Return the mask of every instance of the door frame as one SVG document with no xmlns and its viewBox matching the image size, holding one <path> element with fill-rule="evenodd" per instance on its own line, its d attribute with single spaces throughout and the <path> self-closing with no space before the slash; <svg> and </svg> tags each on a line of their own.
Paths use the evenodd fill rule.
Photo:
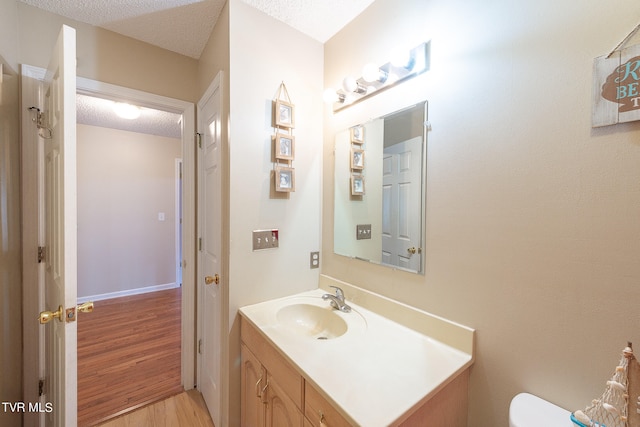
<svg viewBox="0 0 640 427">
<path fill-rule="evenodd" d="M 35 319 L 42 310 L 42 287 L 39 281 L 41 267 L 37 262 L 38 246 L 42 246 L 43 239 L 40 235 L 41 223 L 36 208 L 42 184 L 32 171 L 37 170 L 39 138 L 28 108 L 32 106 L 43 107 L 43 83 L 46 69 L 22 64 L 21 69 L 21 126 L 22 130 L 21 147 L 22 158 L 21 163 L 23 239 L 23 335 L 24 349 L 23 386 L 25 402 L 39 402 L 38 383 L 44 372 L 43 360 L 42 331 Z M 141 106 L 181 114 L 183 175 L 182 180 L 183 211 L 182 238 L 183 269 L 182 274 L 182 370 L 181 381 L 185 390 L 193 389 L 196 381 L 195 360 L 195 304 L 196 298 L 195 277 L 196 255 L 196 189 L 195 116 L 195 104 L 189 102 L 85 78 L 77 77 L 76 93 L 114 100 L 126 100 Z M 38 414 L 25 414 L 25 425 L 36 425 Z"/>
<path fill-rule="evenodd" d="M 182 184 L 182 167 L 183 159 L 174 159 L 175 168 L 174 172 L 175 176 L 175 200 L 174 204 L 175 208 L 174 216 L 175 220 L 175 239 L 176 243 L 175 254 L 176 278 L 176 286 L 182 286 L 183 281 L 182 274 L 183 276 L 182 259 L 182 219 L 183 214 L 182 209 L 182 193 L 183 189 Z"/>
<path fill-rule="evenodd" d="M 41 159 L 42 142 L 32 121 L 33 114 L 27 109 L 32 106 L 43 108 L 44 101 L 43 86 L 45 69 L 21 65 L 21 184 L 22 206 L 22 243 L 23 321 L 23 401 L 44 403 L 39 393 L 39 380 L 44 377 L 44 332 L 36 320 L 39 313 L 44 310 L 44 265 L 38 262 L 38 247 L 44 243 L 43 220 L 40 216 L 38 207 L 43 202 L 43 178 L 37 173 Z M 44 415 L 26 411 L 23 416 L 23 425 L 44 426 Z"/>
</svg>

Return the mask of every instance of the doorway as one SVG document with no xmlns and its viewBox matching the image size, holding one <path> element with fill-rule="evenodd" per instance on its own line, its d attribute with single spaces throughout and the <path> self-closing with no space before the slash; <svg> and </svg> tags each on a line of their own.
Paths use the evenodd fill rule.
<svg viewBox="0 0 640 427">
<path fill-rule="evenodd" d="M 181 347 L 181 381 L 185 390 L 193 389 L 195 382 L 195 203 L 195 147 L 192 143 L 195 132 L 195 108 L 193 103 L 126 88 L 97 81 L 78 77 L 76 83 L 78 93 L 110 99 L 126 99 L 137 105 L 180 114 L 182 118 L 181 129 L 183 171 L 182 244 L 182 278 L 180 318 L 182 342 Z M 40 305 L 40 267 L 31 254 L 42 244 L 41 226 L 37 208 L 23 210 L 24 247 L 27 255 L 23 271 L 24 290 L 23 295 L 23 333 L 25 346 L 24 359 L 24 401 L 45 402 L 48 396 L 39 394 L 39 383 L 46 382 L 47 372 L 44 366 L 43 328 L 33 321 L 43 309 Z M 42 106 L 42 84 L 46 70 L 22 64 L 22 106 Z M 36 171 L 39 162 L 38 151 L 38 134 L 29 114 L 22 112 L 23 171 Z M 27 174 L 23 188 L 23 196 L 29 206 L 39 199 L 40 180 Z M 30 413 L 25 415 L 25 424 L 41 426 L 42 414 Z M 74 398 L 72 404 L 75 408 L 76 403 Z M 91 316 L 82 312 L 83 316 Z"/>
<path fill-rule="evenodd" d="M 129 106 L 130 110 L 139 114 L 137 119 L 119 118 L 114 109 L 119 103 L 101 98 L 77 95 L 77 105 L 78 302 L 93 301 L 96 307 L 91 315 L 78 316 L 78 421 L 81 426 L 90 425 L 136 407 L 162 399 L 181 391 L 180 365 L 181 333 L 180 323 L 181 275 L 177 268 L 176 256 L 181 253 L 179 201 L 180 194 L 176 181 L 176 162 L 182 151 L 181 142 L 180 115 L 142 107 Z"/>
</svg>

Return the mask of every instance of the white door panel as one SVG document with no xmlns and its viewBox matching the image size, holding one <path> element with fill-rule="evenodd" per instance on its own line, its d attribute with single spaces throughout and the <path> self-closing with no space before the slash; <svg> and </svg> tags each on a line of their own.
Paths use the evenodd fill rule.
<svg viewBox="0 0 640 427">
<path fill-rule="evenodd" d="M 75 30 L 63 25 L 52 55 L 45 79 L 44 126 L 49 129 L 41 129 L 41 134 L 45 136 L 44 145 L 44 207 L 44 225 L 45 229 L 44 308 L 51 313 L 56 313 L 57 317 L 45 324 L 45 353 L 47 373 L 47 400 L 52 404 L 52 411 L 47 414 L 47 425 L 60 426 L 75 426 L 77 422 L 77 365 L 76 360 L 77 338 L 76 310 L 77 292 L 77 224 L 76 201 L 76 70 Z"/>
<path fill-rule="evenodd" d="M 220 78 L 216 78 L 207 93 L 198 104 L 198 127 L 202 145 L 199 151 L 198 186 L 201 205 L 199 213 L 199 235 L 201 239 L 200 262 L 198 277 L 198 303 L 201 311 L 199 332 L 198 336 L 201 341 L 201 352 L 199 358 L 198 385 L 215 425 L 221 425 L 221 408 L 222 396 L 221 392 L 222 302 L 221 288 L 225 282 L 221 277 L 222 219 L 221 201 L 222 197 L 221 152 L 221 109 Z"/>
<path fill-rule="evenodd" d="M 418 252 L 420 247 L 421 237 L 421 217 L 422 137 L 417 137 L 407 141 L 396 144 L 384 149 L 383 164 L 383 190 L 382 249 L 382 263 L 389 264 L 416 271 L 421 271 L 421 256 Z M 415 248 L 416 254 L 410 251 Z"/>
</svg>

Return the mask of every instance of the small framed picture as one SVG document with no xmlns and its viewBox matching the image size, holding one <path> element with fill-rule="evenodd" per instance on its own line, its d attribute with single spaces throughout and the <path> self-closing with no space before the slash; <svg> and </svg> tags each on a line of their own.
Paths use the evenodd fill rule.
<svg viewBox="0 0 640 427">
<path fill-rule="evenodd" d="M 288 167 L 279 166 L 275 168 L 275 187 L 276 191 L 281 192 L 295 192 L 295 172 L 294 168 Z"/>
<path fill-rule="evenodd" d="M 365 180 L 364 176 L 360 175 L 354 175 L 351 175 L 351 194 L 355 196 L 360 196 L 365 194 Z"/>
<path fill-rule="evenodd" d="M 295 138 L 293 135 L 277 133 L 274 137 L 275 145 L 275 158 L 278 159 L 291 161 L 294 160 L 295 154 Z"/>
<path fill-rule="evenodd" d="M 293 104 L 277 99 L 275 103 L 274 118 L 274 122 L 276 126 L 281 127 L 290 128 L 294 128 L 295 122 L 294 112 L 294 108 Z"/>
<path fill-rule="evenodd" d="M 351 138 L 351 142 L 357 144 L 363 144 L 364 142 L 364 128 L 362 125 L 358 125 L 351 128 L 350 129 Z"/>
<path fill-rule="evenodd" d="M 363 170 L 364 168 L 364 159 L 365 151 L 361 149 L 357 149 L 355 148 L 351 150 L 351 169 L 358 170 Z"/>
</svg>

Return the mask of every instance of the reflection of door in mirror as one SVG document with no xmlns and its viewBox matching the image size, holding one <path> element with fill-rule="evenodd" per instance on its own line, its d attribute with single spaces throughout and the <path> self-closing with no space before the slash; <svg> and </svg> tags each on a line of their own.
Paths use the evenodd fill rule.
<svg viewBox="0 0 640 427">
<path fill-rule="evenodd" d="M 400 142 L 384 149 L 383 162 L 383 198 L 382 221 L 382 263 L 417 271 L 421 271 L 421 256 L 412 253 L 412 248 L 417 248 L 421 246 L 421 194 L 422 190 L 421 175 L 422 137 L 416 137 L 406 141 Z"/>
</svg>

